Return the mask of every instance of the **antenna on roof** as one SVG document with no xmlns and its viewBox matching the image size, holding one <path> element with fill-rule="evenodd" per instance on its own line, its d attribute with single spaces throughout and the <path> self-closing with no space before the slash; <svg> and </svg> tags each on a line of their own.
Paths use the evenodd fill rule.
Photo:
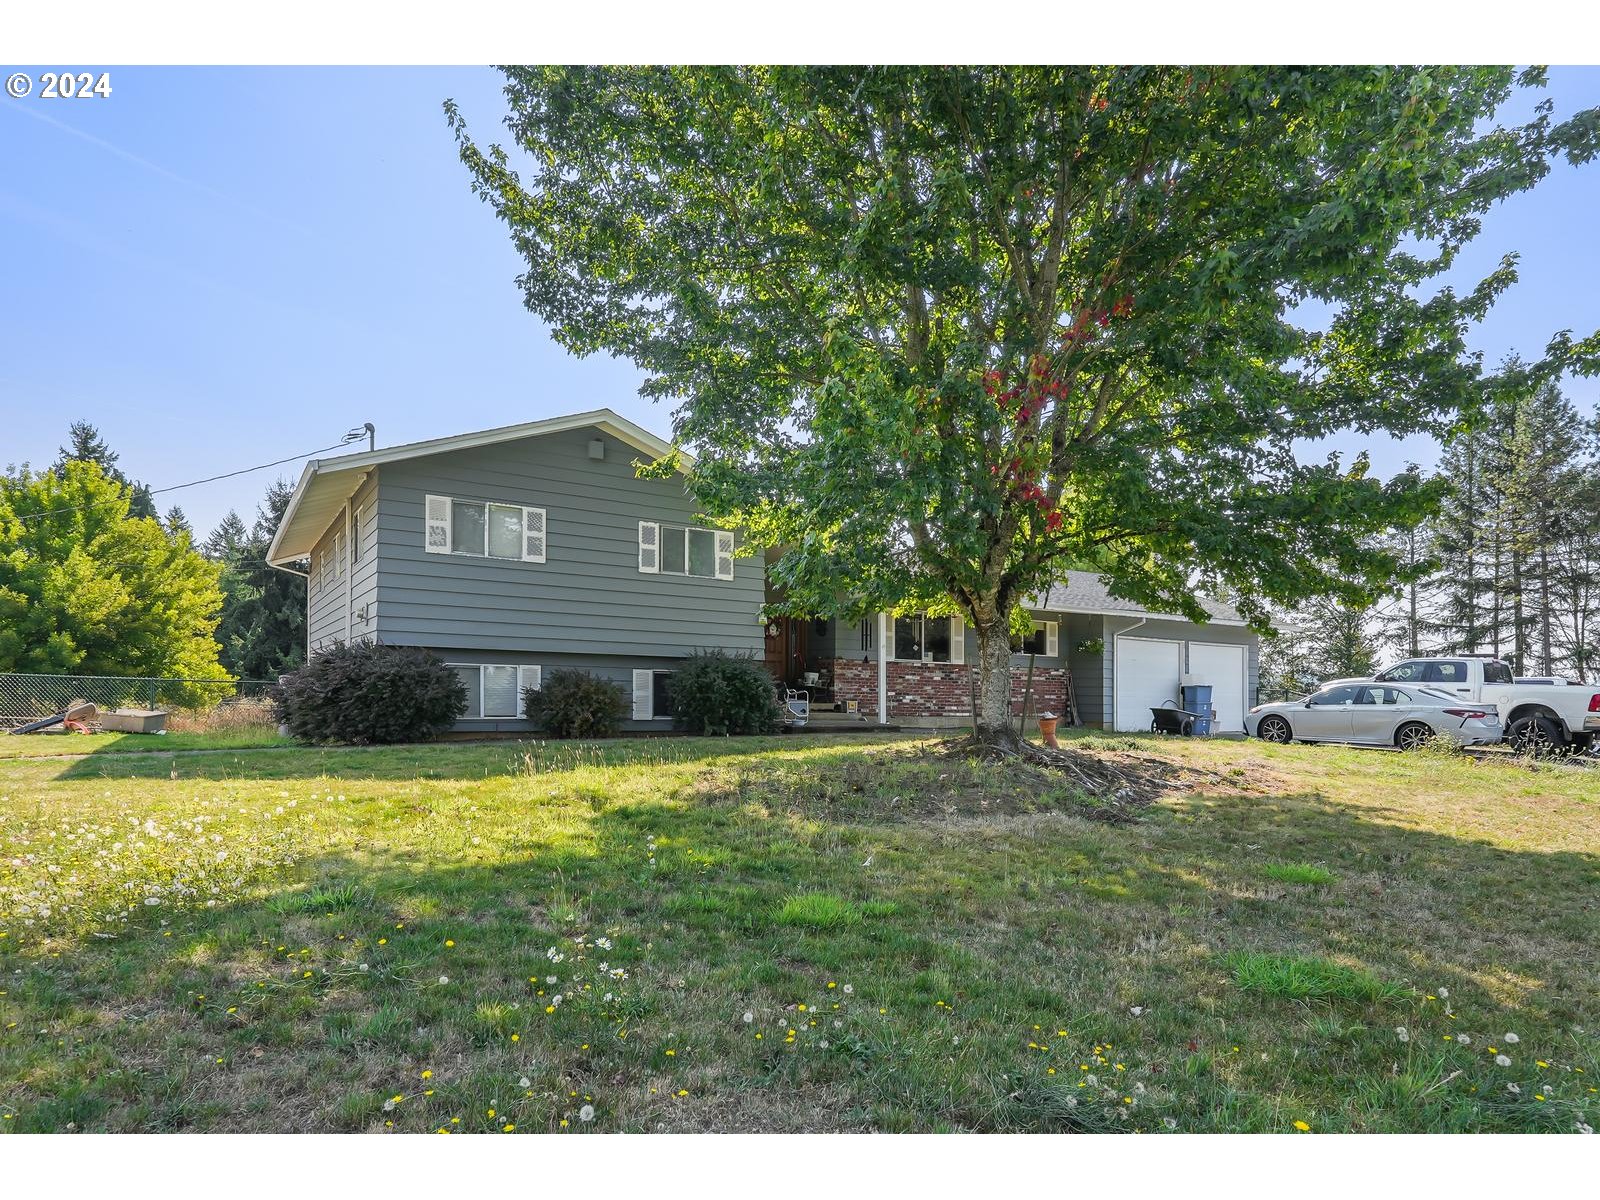
<svg viewBox="0 0 1600 1200">
<path fill-rule="evenodd" d="M 364 435 L 369 439 L 369 451 L 375 451 L 375 426 L 370 422 L 366 422 L 362 425 L 351 429 L 344 435 L 343 443 L 347 444 L 360 438 Z"/>
</svg>

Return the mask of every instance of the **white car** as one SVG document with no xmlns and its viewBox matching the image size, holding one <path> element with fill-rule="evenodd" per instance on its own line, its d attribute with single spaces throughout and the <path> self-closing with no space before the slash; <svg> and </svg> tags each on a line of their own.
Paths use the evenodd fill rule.
<svg viewBox="0 0 1600 1200">
<path fill-rule="evenodd" d="M 1465 702 L 1440 690 L 1367 681 L 1326 685 L 1305 699 L 1256 706 L 1245 716 L 1246 733 L 1270 742 L 1287 743 L 1294 740 L 1392 746 L 1412 750 L 1439 736 L 1464 745 L 1485 745 L 1500 742 L 1504 730 L 1494 707 Z"/>
</svg>

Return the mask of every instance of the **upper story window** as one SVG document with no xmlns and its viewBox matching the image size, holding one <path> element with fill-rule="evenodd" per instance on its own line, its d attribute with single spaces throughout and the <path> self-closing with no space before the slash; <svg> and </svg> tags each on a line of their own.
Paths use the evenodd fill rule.
<svg viewBox="0 0 1600 1200">
<path fill-rule="evenodd" d="M 425 546 L 427 552 L 534 562 L 546 562 L 546 509 L 499 502 L 467 500 L 430 495 L 426 497 Z"/>
<path fill-rule="evenodd" d="M 894 660 L 951 663 L 964 663 L 964 623 L 960 617 L 932 617 L 920 615 L 893 617 L 892 643 Z"/>
<path fill-rule="evenodd" d="M 734 536 L 732 532 L 641 521 L 638 528 L 638 570 L 643 573 L 667 574 L 731 580 L 733 576 Z"/>
</svg>

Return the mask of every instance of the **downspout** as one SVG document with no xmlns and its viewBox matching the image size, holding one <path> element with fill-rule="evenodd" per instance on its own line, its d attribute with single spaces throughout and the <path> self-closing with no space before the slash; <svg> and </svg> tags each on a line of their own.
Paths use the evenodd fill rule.
<svg viewBox="0 0 1600 1200">
<path fill-rule="evenodd" d="M 1114 632 L 1113 638 L 1111 662 L 1112 666 L 1112 690 L 1108 728 L 1114 730 L 1116 721 L 1117 685 L 1116 670 L 1117 648 L 1120 637 L 1146 624 L 1150 618 L 1146 616 L 1141 618 L 1124 628 Z"/>
<path fill-rule="evenodd" d="M 879 612 L 878 617 L 877 635 L 878 657 L 878 704 L 879 724 L 884 725 L 888 724 L 888 714 L 887 710 L 888 698 L 887 663 L 887 619 L 885 613 Z"/>
</svg>

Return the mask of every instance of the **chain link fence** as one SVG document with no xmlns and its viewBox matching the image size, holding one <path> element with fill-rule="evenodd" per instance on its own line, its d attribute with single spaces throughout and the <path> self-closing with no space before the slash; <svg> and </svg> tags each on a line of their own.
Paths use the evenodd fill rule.
<svg viewBox="0 0 1600 1200">
<path fill-rule="evenodd" d="M 155 677 L 130 677 L 0 673 L 0 729 L 11 728 L 63 711 L 73 700 L 85 700 L 102 709 L 125 708 L 208 709 L 239 698 L 265 698 L 278 682 L 274 680 L 213 679 L 207 680 Z"/>
</svg>

